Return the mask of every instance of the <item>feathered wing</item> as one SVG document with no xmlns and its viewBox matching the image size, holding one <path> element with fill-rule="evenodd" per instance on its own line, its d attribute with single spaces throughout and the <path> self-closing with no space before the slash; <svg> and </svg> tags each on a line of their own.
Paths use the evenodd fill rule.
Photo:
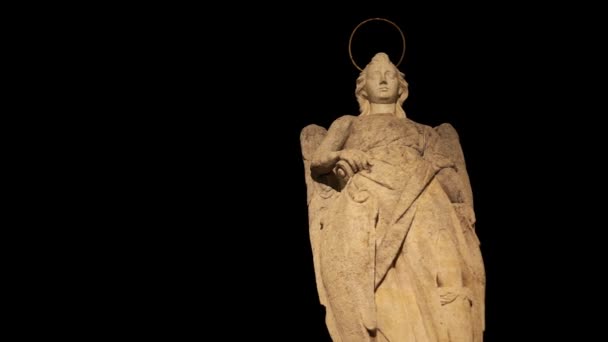
<svg viewBox="0 0 608 342">
<path fill-rule="evenodd" d="M 468 204 L 473 208 L 473 196 L 469 177 L 466 169 L 466 165 L 458 134 L 452 125 L 446 123 L 436 127 L 435 130 L 441 138 L 440 149 L 442 154 L 450 158 L 456 165 L 456 170 L 463 186 L 462 188 L 464 200 L 463 202 Z"/>
<path fill-rule="evenodd" d="M 472 310 L 473 317 L 475 324 L 479 329 L 476 333 L 475 341 L 482 341 L 482 333 L 485 328 L 485 274 L 483 262 L 479 248 L 479 241 L 475 232 L 475 216 L 473 208 L 473 196 L 469 176 L 467 172 L 464 156 L 458 135 L 454 127 L 449 124 L 443 124 L 434 128 L 440 138 L 439 148 L 439 153 L 447 157 L 454 162 L 456 173 L 460 186 L 460 201 L 453 203 L 454 208 L 460 222 L 464 226 L 462 240 L 460 243 L 460 252 L 463 257 L 467 272 L 465 276 L 466 285 L 470 288 L 473 303 Z"/>
<path fill-rule="evenodd" d="M 309 224 L 309 233 L 313 255 L 313 259 L 316 282 L 319 298 L 321 303 L 326 309 L 326 322 L 328 329 L 334 340 L 339 337 L 335 323 L 333 321 L 333 315 L 327 300 L 327 295 L 321 278 L 320 261 L 320 250 L 323 216 L 335 198 L 337 193 L 334 188 L 336 180 L 331 179 L 332 175 L 313 177 L 310 168 L 313 154 L 319 146 L 327 133 L 326 129 L 315 124 L 306 126 L 301 132 L 300 139 L 306 181 Z"/>
</svg>

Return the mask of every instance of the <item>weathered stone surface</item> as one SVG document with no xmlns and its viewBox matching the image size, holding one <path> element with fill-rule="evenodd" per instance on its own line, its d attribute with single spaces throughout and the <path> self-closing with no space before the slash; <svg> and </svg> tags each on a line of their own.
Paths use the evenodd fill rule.
<svg viewBox="0 0 608 342">
<path fill-rule="evenodd" d="M 310 239 L 312 245 L 317 286 L 321 304 L 326 307 L 326 324 L 334 341 L 483 341 L 485 274 L 476 233 L 472 193 L 458 136 L 452 125 L 444 124 L 434 128 L 409 120 L 401 106 L 408 95 L 408 86 L 404 77 L 384 53 L 378 53 L 357 78 L 356 96 L 360 106 L 360 115 L 337 118 L 328 130 L 316 125 L 309 125 L 302 130 L 301 141 L 308 194 Z"/>
</svg>

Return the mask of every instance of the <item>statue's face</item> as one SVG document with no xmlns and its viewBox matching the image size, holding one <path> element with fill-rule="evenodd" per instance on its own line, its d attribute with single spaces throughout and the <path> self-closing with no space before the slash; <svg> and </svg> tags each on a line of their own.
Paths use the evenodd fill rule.
<svg viewBox="0 0 608 342">
<path fill-rule="evenodd" d="M 395 66 L 387 62 L 376 62 L 369 66 L 366 72 L 366 80 L 365 89 L 368 95 L 368 100 L 372 103 L 379 103 L 383 104 L 388 103 L 397 103 L 399 86 L 398 79 L 398 71 Z"/>
</svg>

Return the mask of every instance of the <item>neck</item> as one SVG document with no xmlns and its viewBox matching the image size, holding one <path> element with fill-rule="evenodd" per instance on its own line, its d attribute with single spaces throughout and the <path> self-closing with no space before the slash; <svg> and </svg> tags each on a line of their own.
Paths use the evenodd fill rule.
<svg viewBox="0 0 608 342">
<path fill-rule="evenodd" d="M 394 114 L 396 113 L 396 103 L 380 104 L 382 103 L 370 103 L 370 110 L 369 114 L 371 115 L 378 114 L 385 114 L 389 113 Z"/>
</svg>

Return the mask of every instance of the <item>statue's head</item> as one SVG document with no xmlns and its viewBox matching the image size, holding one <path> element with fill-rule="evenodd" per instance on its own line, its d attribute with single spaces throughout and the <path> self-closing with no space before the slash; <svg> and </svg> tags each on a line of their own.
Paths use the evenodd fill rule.
<svg viewBox="0 0 608 342">
<path fill-rule="evenodd" d="M 404 76 L 390 60 L 387 54 L 383 53 L 377 53 L 362 71 L 357 81 L 355 94 L 360 107 L 360 111 L 361 115 L 368 115 L 370 108 L 370 103 L 396 103 L 396 115 L 400 117 L 405 117 L 405 113 L 402 106 L 408 95 L 408 85 L 405 80 Z"/>
</svg>

